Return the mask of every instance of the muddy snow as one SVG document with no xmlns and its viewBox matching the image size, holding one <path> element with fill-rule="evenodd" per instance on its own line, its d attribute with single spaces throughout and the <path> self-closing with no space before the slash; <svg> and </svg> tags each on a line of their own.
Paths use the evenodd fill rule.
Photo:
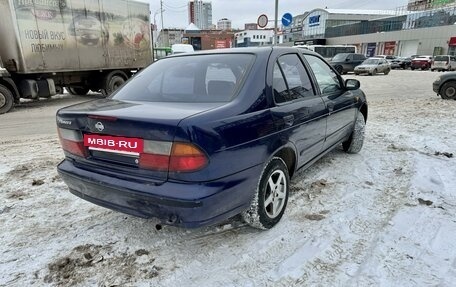
<svg viewBox="0 0 456 287">
<path fill-rule="evenodd" d="M 0 116 L 0 286 L 317 286 L 454 286 L 456 278 L 456 176 L 456 135 L 454 128 L 456 120 L 456 101 L 444 101 L 432 92 L 431 84 L 438 74 L 418 71 L 393 71 L 387 76 L 347 76 L 359 79 L 370 103 L 365 146 L 359 155 L 347 155 L 340 149 L 333 151 L 307 170 L 298 172 L 292 180 L 290 201 L 282 221 L 270 231 L 259 231 L 249 228 L 237 218 L 212 227 L 190 230 L 168 227 L 157 230 L 157 221 L 140 219 L 99 207 L 70 194 L 56 172 L 56 166 L 63 157 L 56 134 L 54 114 L 59 107 L 90 99 L 66 95 L 36 103 L 25 103 L 10 113 Z"/>
</svg>

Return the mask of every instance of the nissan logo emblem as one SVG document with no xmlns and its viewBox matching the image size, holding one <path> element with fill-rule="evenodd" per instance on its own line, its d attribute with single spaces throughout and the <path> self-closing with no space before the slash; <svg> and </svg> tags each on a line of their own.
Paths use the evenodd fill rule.
<svg viewBox="0 0 456 287">
<path fill-rule="evenodd" d="M 95 127 L 99 132 L 100 130 L 100 132 L 104 130 L 104 126 L 101 122 L 97 122 L 95 125 Z"/>
</svg>

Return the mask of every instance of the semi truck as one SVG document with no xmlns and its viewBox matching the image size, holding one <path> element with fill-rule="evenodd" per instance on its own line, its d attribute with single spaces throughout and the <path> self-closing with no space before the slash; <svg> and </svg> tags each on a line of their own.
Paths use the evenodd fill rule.
<svg viewBox="0 0 456 287">
<path fill-rule="evenodd" d="M 6 113 L 23 98 L 30 99 L 46 98 L 63 92 L 64 87 L 71 95 L 86 95 L 90 90 L 109 95 L 131 77 L 134 73 L 153 62 L 151 36 L 149 4 L 130 0 L 0 0 L 0 114 Z"/>
</svg>

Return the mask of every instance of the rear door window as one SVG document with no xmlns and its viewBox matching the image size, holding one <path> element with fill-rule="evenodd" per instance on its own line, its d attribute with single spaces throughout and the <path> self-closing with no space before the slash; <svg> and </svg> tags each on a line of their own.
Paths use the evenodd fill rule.
<svg viewBox="0 0 456 287">
<path fill-rule="evenodd" d="M 304 54 L 305 59 L 307 60 L 314 73 L 321 92 L 322 94 L 326 94 L 339 93 L 342 91 L 342 86 L 340 81 L 336 73 L 332 70 L 328 64 L 321 59 L 317 57 L 312 55 Z"/>
<path fill-rule="evenodd" d="M 274 66 L 273 77 L 273 81 L 274 99 L 276 103 L 281 103 L 295 100 L 297 99 L 315 95 L 310 78 L 302 62 L 297 54 L 290 54 L 279 57 Z"/>
</svg>

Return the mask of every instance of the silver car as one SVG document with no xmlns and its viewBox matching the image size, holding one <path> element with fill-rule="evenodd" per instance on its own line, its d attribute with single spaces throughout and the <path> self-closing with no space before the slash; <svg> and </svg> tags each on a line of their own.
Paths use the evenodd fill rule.
<svg viewBox="0 0 456 287">
<path fill-rule="evenodd" d="M 370 58 L 365 60 L 362 64 L 356 67 L 355 66 L 354 73 L 357 75 L 361 74 L 365 74 L 374 75 L 378 73 L 383 73 L 386 75 L 390 72 L 391 68 L 391 67 L 390 63 L 386 60 L 381 58 Z"/>
</svg>

